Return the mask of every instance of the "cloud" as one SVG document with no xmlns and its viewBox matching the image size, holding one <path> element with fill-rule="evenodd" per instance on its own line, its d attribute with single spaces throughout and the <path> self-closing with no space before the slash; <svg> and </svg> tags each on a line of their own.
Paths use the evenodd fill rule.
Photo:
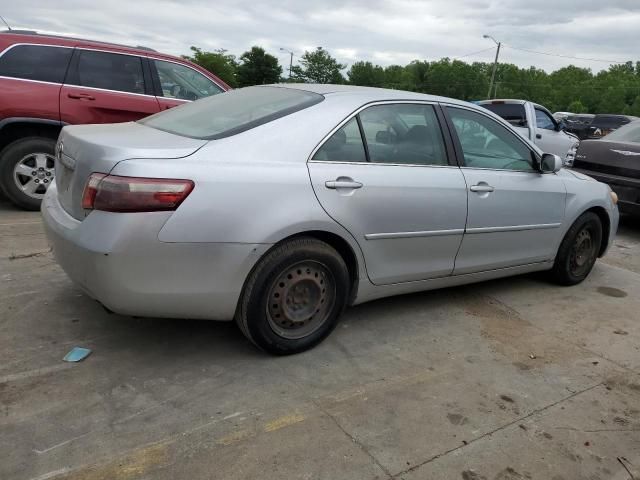
<svg viewBox="0 0 640 480">
<path fill-rule="evenodd" d="M 19 0 L 5 15 L 13 26 L 62 33 L 94 39 L 136 45 L 145 45 L 170 54 L 188 54 L 191 44 L 206 49 L 223 48 L 238 56 L 253 45 L 261 45 L 288 65 L 288 54 L 278 50 L 283 47 L 294 51 L 297 56 L 320 45 L 329 50 L 342 63 L 350 64 L 358 60 L 369 60 L 383 65 L 404 64 L 414 59 L 434 60 L 444 57 L 457 57 L 492 46 L 492 42 L 481 37 L 486 32 L 505 44 L 500 60 L 526 67 L 531 65 L 552 70 L 571 63 L 596 70 L 608 67 L 607 63 L 539 55 L 510 48 L 515 47 L 588 58 L 621 60 L 640 60 L 636 47 L 640 42 L 640 0 L 538 0 L 534 2 L 519 0 L 319 0 L 312 2 L 262 0 L 219 0 L 215 2 L 200 0 L 114 0 L 89 7 L 85 0 Z M 464 57 L 464 61 L 492 61 L 495 50 Z"/>
</svg>

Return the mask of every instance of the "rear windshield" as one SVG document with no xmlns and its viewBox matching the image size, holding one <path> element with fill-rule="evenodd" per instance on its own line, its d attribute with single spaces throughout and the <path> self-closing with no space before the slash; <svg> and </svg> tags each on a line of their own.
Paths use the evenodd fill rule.
<svg viewBox="0 0 640 480">
<path fill-rule="evenodd" d="M 495 113 L 513 125 L 522 127 L 526 126 L 526 116 L 525 109 L 523 104 L 491 103 L 493 104 L 482 104 L 481 106 Z"/>
<path fill-rule="evenodd" d="M 635 121 L 618 129 L 606 136 L 606 141 L 625 142 L 629 142 L 640 143 L 640 121 Z"/>
<path fill-rule="evenodd" d="M 248 87 L 213 96 L 150 116 L 138 122 L 150 127 L 186 137 L 211 140 L 230 136 L 277 119 L 321 102 L 325 97 L 312 92 L 280 87 Z"/>
<path fill-rule="evenodd" d="M 617 128 L 621 126 L 630 122 L 629 118 L 621 116 L 606 116 L 596 115 L 592 122 L 592 126 L 596 127 L 607 128 Z"/>
</svg>

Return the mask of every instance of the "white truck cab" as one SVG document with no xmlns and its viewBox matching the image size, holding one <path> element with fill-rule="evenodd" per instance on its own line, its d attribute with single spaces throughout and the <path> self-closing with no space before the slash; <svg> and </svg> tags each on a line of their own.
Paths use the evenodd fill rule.
<svg viewBox="0 0 640 480">
<path fill-rule="evenodd" d="M 562 158 L 565 165 L 572 165 L 580 140 L 574 135 L 563 130 L 562 124 L 555 120 L 549 110 L 542 106 L 529 101 L 513 99 L 496 99 L 477 102 L 478 104 L 500 116 L 511 124 L 519 134 L 532 141 L 544 152 L 555 154 Z"/>
</svg>

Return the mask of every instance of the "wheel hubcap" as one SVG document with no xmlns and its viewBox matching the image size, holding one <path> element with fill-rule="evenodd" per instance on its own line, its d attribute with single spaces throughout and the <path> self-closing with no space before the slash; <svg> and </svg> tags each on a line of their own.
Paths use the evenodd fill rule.
<svg viewBox="0 0 640 480">
<path fill-rule="evenodd" d="M 38 199 L 42 199 L 46 191 L 54 180 L 55 176 L 55 157 L 47 153 L 32 153 L 25 156 L 17 162 L 14 168 L 14 181 L 17 187 L 26 195 L 32 198 Z"/>
<path fill-rule="evenodd" d="M 320 262 L 310 261 L 304 261 L 287 268 L 280 274 L 270 290 L 268 299 L 267 312 L 269 323 L 274 332 L 285 338 L 296 339 L 304 337 L 314 332 L 325 322 L 332 309 L 335 298 L 335 286 L 333 277 L 329 269 Z"/>
<path fill-rule="evenodd" d="M 593 242 L 591 233 L 587 228 L 583 228 L 578 234 L 571 251 L 570 260 L 570 265 L 571 271 L 574 275 L 579 276 L 585 273 L 585 272 L 590 266 L 594 258 L 596 245 Z"/>
</svg>

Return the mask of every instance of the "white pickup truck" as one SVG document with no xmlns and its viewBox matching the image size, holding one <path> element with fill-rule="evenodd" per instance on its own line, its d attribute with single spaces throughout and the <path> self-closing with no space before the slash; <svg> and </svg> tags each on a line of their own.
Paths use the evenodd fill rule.
<svg viewBox="0 0 640 480">
<path fill-rule="evenodd" d="M 543 106 L 525 100 L 501 99 L 476 102 L 482 106 L 490 110 L 510 123 L 521 135 L 535 143 L 544 152 L 558 155 L 563 161 L 565 165 L 572 165 L 579 143 L 578 137 L 563 130 L 563 126 L 555 120 L 551 113 Z"/>
</svg>

